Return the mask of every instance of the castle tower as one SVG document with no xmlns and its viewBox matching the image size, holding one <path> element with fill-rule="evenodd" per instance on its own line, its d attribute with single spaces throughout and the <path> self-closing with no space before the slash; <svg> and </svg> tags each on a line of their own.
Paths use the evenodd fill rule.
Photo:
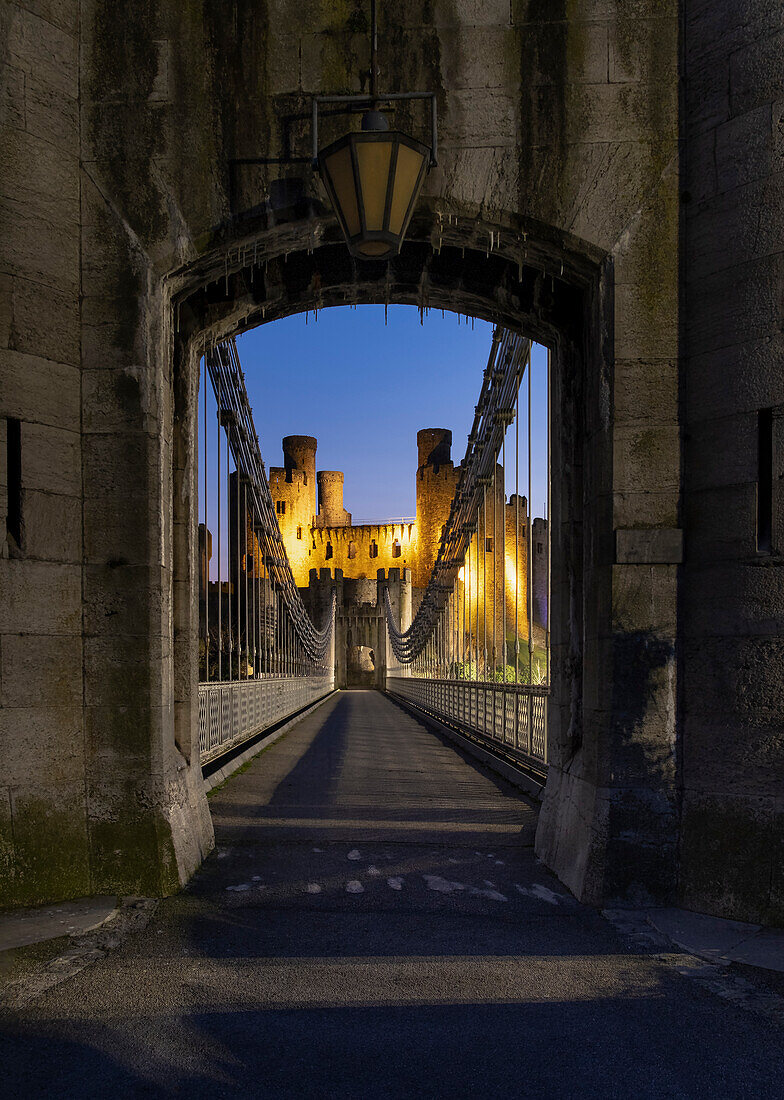
<svg viewBox="0 0 784 1100">
<path fill-rule="evenodd" d="M 413 573 L 414 587 L 426 588 L 437 556 L 442 530 L 448 519 L 452 500 L 459 480 L 460 471 L 455 469 L 451 456 L 452 432 L 444 428 L 426 428 L 417 432 L 418 464 L 416 487 L 416 513 L 417 547 L 416 563 Z"/>
<path fill-rule="evenodd" d="M 310 515 L 308 519 L 308 525 L 316 513 L 316 462 L 317 438 L 308 436 L 292 435 L 283 438 L 282 443 L 284 458 L 285 479 L 288 483 L 292 483 L 296 475 L 302 476 L 303 486 L 308 490 L 307 495 Z"/>
<path fill-rule="evenodd" d="M 340 471 L 329 471 L 321 470 L 317 475 L 319 506 L 315 526 L 320 527 L 341 527 L 350 526 L 352 517 L 344 508 L 343 500 L 344 474 Z"/>
<path fill-rule="evenodd" d="M 268 472 L 270 489 L 276 509 L 276 515 L 297 585 L 307 585 L 310 566 L 310 539 L 309 534 L 316 508 L 316 477 L 315 473 L 317 442 L 316 438 L 308 436 L 287 436 L 282 441 L 284 467 L 270 467 Z"/>
</svg>

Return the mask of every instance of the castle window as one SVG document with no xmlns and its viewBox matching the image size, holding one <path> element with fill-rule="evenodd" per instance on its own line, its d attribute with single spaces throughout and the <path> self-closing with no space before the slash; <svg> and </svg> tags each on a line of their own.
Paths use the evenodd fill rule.
<svg viewBox="0 0 784 1100">
<path fill-rule="evenodd" d="M 348 548 L 348 557 L 351 561 L 356 558 L 357 550 L 355 541 L 350 541 Z"/>
<path fill-rule="evenodd" d="M 537 552 L 541 554 L 543 551 L 543 543 L 539 542 L 537 544 Z"/>
<path fill-rule="evenodd" d="M 402 550 L 401 545 L 399 539 L 395 539 L 393 543 L 392 552 L 392 558 L 400 558 Z"/>
<path fill-rule="evenodd" d="M 331 543 L 327 543 L 325 553 L 325 559 L 328 560 L 333 557 L 333 547 Z"/>
<path fill-rule="evenodd" d="M 278 500 L 276 503 L 276 513 L 279 515 L 284 515 L 286 511 L 286 502 L 282 500 Z"/>
<path fill-rule="evenodd" d="M 296 539 L 301 540 L 303 536 L 302 527 L 298 526 L 296 530 Z"/>
<path fill-rule="evenodd" d="M 372 559 L 377 558 L 378 554 L 378 546 L 375 540 L 372 540 L 370 544 L 369 551 L 369 557 Z"/>
<path fill-rule="evenodd" d="M 493 541 L 492 537 L 485 538 L 485 553 L 492 553 L 493 549 Z"/>
</svg>

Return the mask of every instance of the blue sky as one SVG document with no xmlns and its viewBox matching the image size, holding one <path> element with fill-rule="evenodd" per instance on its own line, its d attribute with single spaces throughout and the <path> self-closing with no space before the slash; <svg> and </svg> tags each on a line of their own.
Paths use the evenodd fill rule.
<svg viewBox="0 0 784 1100">
<path fill-rule="evenodd" d="M 418 308 L 402 306 L 389 307 L 386 325 L 383 306 L 329 308 L 306 320 L 302 314 L 257 327 L 237 341 L 265 464 L 282 465 L 281 437 L 290 434 L 314 435 L 318 438 L 317 468 L 345 471 L 345 505 L 356 521 L 413 517 L 415 509 L 416 433 L 422 427 L 449 427 L 453 434 L 453 460 L 462 460 L 491 343 L 492 326 L 485 322 L 460 319 L 454 314 L 431 311 L 421 324 Z M 535 348 L 533 382 L 534 515 L 544 515 L 546 432 L 545 416 L 546 362 L 544 349 Z M 525 425 L 520 423 L 520 491 L 527 495 L 527 447 Z M 511 443 L 506 461 L 512 465 Z"/>
<path fill-rule="evenodd" d="M 432 311 L 421 321 L 416 307 L 389 307 L 386 325 L 383 306 L 329 308 L 307 319 L 301 314 L 261 326 L 243 335 L 237 342 L 265 466 L 282 466 L 281 438 L 291 434 L 313 435 L 318 439 L 317 468 L 345 471 L 344 503 L 356 523 L 415 517 L 416 433 L 424 427 L 447 427 L 453 432 L 452 458 L 457 464 L 463 459 L 494 331 L 490 324 Z M 546 515 L 546 351 L 534 346 L 532 381 L 532 492 L 534 516 Z M 207 404 L 208 498 L 207 524 L 215 537 L 218 527 L 217 429 L 215 399 L 208 382 Z M 520 393 L 519 459 L 519 493 L 528 496 L 527 377 Z M 204 522 L 204 391 L 199 396 L 199 520 Z M 227 462 L 225 437 L 221 439 L 221 542 L 227 547 L 226 477 L 234 462 Z M 514 427 L 507 436 L 507 494 L 514 492 Z M 217 577 L 217 542 L 210 575 Z M 227 550 L 223 550 L 220 571 L 225 578 Z"/>
</svg>

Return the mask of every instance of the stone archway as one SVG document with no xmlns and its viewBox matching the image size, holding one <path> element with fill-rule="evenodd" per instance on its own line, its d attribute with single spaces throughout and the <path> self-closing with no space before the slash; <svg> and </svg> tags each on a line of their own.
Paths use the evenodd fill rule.
<svg viewBox="0 0 784 1100">
<path fill-rule="evenodd" d="M 556 360 L 560 584 L 552 593 L 558 622 L 554 765 L 540 824 L 539 851 L 578 895 L 589 900 L 671 898 L 676 888 L 689 905 L 755 920 L 784 914 L 784 887 L 777 869 L 784 815 L 779 786 L 784 769 L 775 722 L 784 659 L 770 624 L 780 620 L 780 562 L 774 553 L 760 570 L 755 535 L 756 468 L 748 447 L 760 410 L 782 406 L 777 244 L 758 219 L 776 168 L 761 155 L 755 179 L 738 178 L 733 141 L 772 151 L 780 91 L 769 45 L 777 25 L 766 0 L 736 6 L 632 0 L 579 5 L 537 0 L 403 0 L 382 10 L 382 80 L 393 89 L 433 89 L 439 100 L 441 150 L 399 261 L 359 273 L 345 254 L 308 163 L 311 94 L 361 91 L 367 66 L 364 5 L 245 0 L 219 5 L 165 0 L 63 0 L 44 11 L 10 0 L 2 17 L 4 154 L 1 165 L 8 310 L 0 316 L 0 420 L 23 471 L 2 560 L 2 729 L 10 747 L 0 808 L 2 899 L 17 904 L 92 893 L 165 893 L 187 879 L 213 841 L 193 746 L 195 670 L 190 661 L 196 596 L 194 446 L 196 364 L 203 342 L 275 316 L 350 301 L 409 302 L 503 321 L 552 346 Z M 738 596 L 732 615 L 707 610 L 717 586 Z M 413 132 L 422 124 L 413 108 L 401 120 Z"/>
<path fill-rule="evenodd" d="M 539 840 L 540 850 L 579 896 L 599 901 L 605 875 L 618 854 L 611 852 L 612 835 L 600 817 L 594 795 L 602 777 L 592 770 L 600 740 L 609 770 L 617 753 L 607 723 L 618 725 L 624 716 L 609 714 L 597 702 L 612 697 L 612 667 L 593 659 L 602 638 L 613 632 L 611 605 L 596 603 L 599 591 L 612 589 L 613 554 L 594 554 L 589 568 L 585 547 L 613 547 L 612 531 L 602 500 L 602 486 L 613 476 L 611 423 L 603 408 L 613 381 L 613 364 L 605 357 L 615 295 L 609 258 L 573 239 L 556 245 L 553 230 L 541 229 L 535 238 L 510 215 L 496 224 L 473 211 L 423 203 L 403 254 L 387 265 L 354 262 L 337 236 L 336 227 L 307 219 L 251 236 L 173 275 L 168 284 L 182 410 L 176 420 L 186 425 L 194 406 L 198 359 L 205 345 L 258 324 L 298 312 L 366 302 L 418 304 L 423 310 L 444 308 L 500 322 L 548 344 L 553 352 L 553 650 L 559 653 L 550 736 L 553 761 Z M 619 791 L 632 819 L 625 822 L 623 856 L 617 856 L 618 891 L 648 889 L 652 896 L 666 897 L 673 887 L 676 826 L 673 771 L 657 767 L 661 757 L 671 753 L 672 728 L 664 725 L 649 751 L 635 761 L 634 787 Z M 649 622 L 626 622 L 627 633 L 641 639 L 642 653 L 634 653 L 640 696 L 634 701 L 635 713 L 642 718 L 658 705 L 653 679 L 673 660 L 675 638 L 664 631 L 651 631 Z M 657 865 L 644 867 L 645 884 L 640 881 L 642 861 L 649 851 L 669 852 Z M 182 447 L 186 477 L 193 477 L 195 455 Z M 669 592 L 660 586 L 654 599 L 674 603 L 674 575 Z M 186 646 L 177 661 L 193 662 Z M 192 426 L 182 439 L 194 438 Z"/>
</svg>

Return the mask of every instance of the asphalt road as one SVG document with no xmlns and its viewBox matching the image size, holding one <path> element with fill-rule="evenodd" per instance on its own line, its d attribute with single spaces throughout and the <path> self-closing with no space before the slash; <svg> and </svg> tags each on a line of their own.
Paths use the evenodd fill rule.
<svg viewBox="0 0 784 1100">
<path fill-rule="evenodd" d="M 578 904 L 533 856 L 534 808 L 506 783 L 485 773 L 379 693 L 353 692 L 336 695 L 211 799 L 219 846 L 186 891 L 161 903 L 146 929 L 2 1022 L 0 1050 L 5 1096 L 25 1097 L 451 1097 L 709 1098 L 784 1097 L 784 1032 L 701 988 L 653 953 L 620 936 L 599 914 Z"/>
</svg>

